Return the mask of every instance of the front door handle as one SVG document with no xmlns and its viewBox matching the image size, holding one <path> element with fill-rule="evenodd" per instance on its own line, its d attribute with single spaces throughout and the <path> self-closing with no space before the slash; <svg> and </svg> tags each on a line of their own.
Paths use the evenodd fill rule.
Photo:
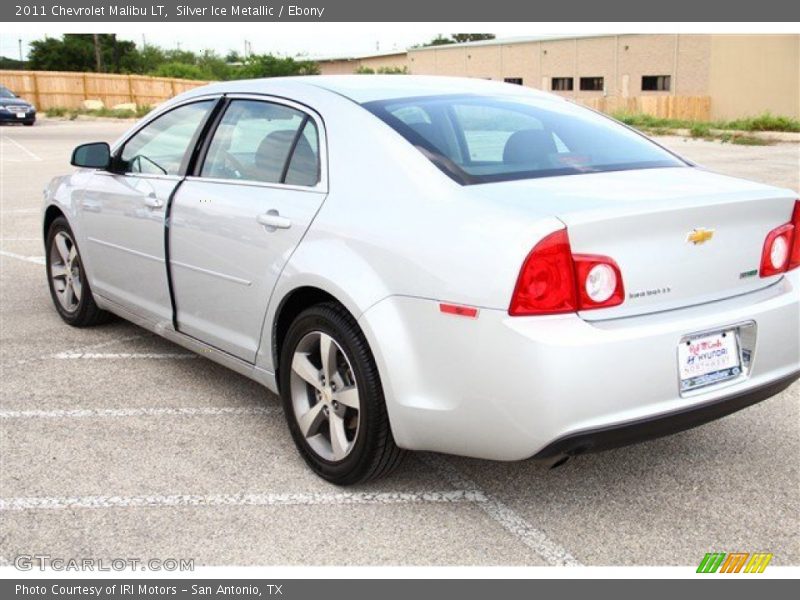
<svg viewBox="0 0 800 600">
<path fill-rule="evenodd" d="M 257 219 L 258 223 L 264 226 L 269 231 L 273 231 L 277 229 L 287 229 L 291 227 L 291 220 L 285 217 L 280 216 L 277 210 L 271 209 L 265 213 L 257 215 Z"/>
<path fill-rule="evenodd" d="M 162 200 L 154 195 L 147 195 L 144 200 L 144 205 L 149 208 L 157 209 L 158 208 L 162 208 L 164 204 L 163 200 Z"/>
</svg>

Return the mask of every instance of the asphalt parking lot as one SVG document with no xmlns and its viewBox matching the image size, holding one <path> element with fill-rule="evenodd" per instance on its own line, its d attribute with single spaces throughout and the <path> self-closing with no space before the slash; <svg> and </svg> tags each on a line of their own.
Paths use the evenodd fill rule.
<svg viewBox="0 0 800 600">
<path fill-rule="evenodd" d="M 694 430 L 633 447 L 579 458 L 553 471 L 533 462 L 499 463 L 425 454 L 414 455 L 389 479 L 342 491 L 311 475 L 296 452 L 284 422 L 278 398 L 244 378 L 123 321 L 91 329 L 73 329 L 62 323 L 52 306 L 45 279 L 40 221 L 41 189 L 52 176 L 69 171 L 70 149 L 79 142 L 116 139 L 131 123 L 107 121 L 46 121 L 34 127 L 0 127 L 0 565 L 20 555 L 44 554 L 65 558 L 193 558 L 197 565 L 577 565 L 697 565 L 707 551 L 772 552 L 774 565 L 800 565 L 800 384 L 752 408 Z M 750 147 L 663 137 L 662 143 L 711 169 L 800 190 L 800 144 Z"/>
</svg>

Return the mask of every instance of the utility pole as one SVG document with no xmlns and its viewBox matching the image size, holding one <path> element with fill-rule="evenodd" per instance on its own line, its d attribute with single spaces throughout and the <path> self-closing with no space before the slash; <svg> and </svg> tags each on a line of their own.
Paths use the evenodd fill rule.
<svg viewBox="0 0 800 600">
<path fill-rule="evenodd" d="M 21 63 L 24 62 L 23 59 L 22 40 L 20 37 L 18 41 L 19 47 L 19 59 Z"/>
<path fill-rule="evenodd" d="M 96 66 L 96 70 L 99 74 L 103 70 L 101 50 L 100 46 L 99 35 L 95 33 L 93 37 L 95 56 Z"/>
</svg>

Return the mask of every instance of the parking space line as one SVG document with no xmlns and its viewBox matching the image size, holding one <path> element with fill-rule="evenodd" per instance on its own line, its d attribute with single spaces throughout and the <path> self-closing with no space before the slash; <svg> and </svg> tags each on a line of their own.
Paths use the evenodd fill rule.
<svg viewBox="0 0 800 600">
<path fill-rule="evenodd" d="M 412 492 L 374 492 L 292 493 L 256 493 L 193 495 L 92 496 L 68 497 L 36 497 L 0 499 L 0 511 L 53 510 L 82 508 L 91 509 L 155 507 L 281 506 L 392 504 L 403 504 L 430 503 L 434 504 L 477 503 L 483 502 L 482 493 L 468 490 Z"/>
<path fill-rule="evenodd" d="M 141 339 L 154 336 L 154 334 L 147 332 L 117 338 L 112 340 L 109 340 L 66 351 L 68 353 L 79 354 L 88 352 L 92 350 L 97 350 L 120 343 Z M 41 361 L 53 359 L 56 355 L 65 353 L 65 352 L 44 355 L 39 357 L 23 359 L 19 359 L 12 364 L 17 366 L 37 361 Z M 4 363 L 2 366 L 10 366 Z"/>
<path fill-rule="evenodd" d="M 141 417 L 164 416 L 230 416 L 253 415 L 268 415 L 279 411 L 278 407 L 254 406 L 252 407 L 151 407 L 108 409 L 66 409 L 44 410 L 0 410 L 0 419 L 28 419 L 99 418 Z"/>
<path fill-rule="evenodd" d="M 31 151 L 26 148 L 25 146 L 6 135 L 3 135 L 0 139 L 0 141 L 8 141 L 19 149 L 26 153 L 33 161 L 43 161 L 40 157 Z"/>
<path fill-rule="evenodd" d="M 40 265 L 45 265 L 45 258 L 40 256 L 27 256 L 14 253 L 3 250 L 0 250 L 0 256 L 17 259 L 23 261 L 29 262 Z"/>
<path fill-rule="evenodd" d="M 160 360 L 177 360 L 194 359 L 198 358 L 198 354 L 184 353 L 101 353 L 63 352 L 52 355 L 51 359 L 60 360 L 120 360 L 137 359 Z"/>
<path fill-rule="evenodd" d="M 512 509 L 502 502 L 484 491 L 473 481 L 467 477 L 448 461 L 440 455 L 428 454 L 421 454 L 417 457 L 425 464 L 431 467 L 443 477 L 444 481 L 457 488 L 473 490 L 483 498 L 476 502 L 480 508 L 492 519 L 552 566 L 582 566 L 580 562 L 567 550 L 552 540 L 542 531 L 534 527 Z"/>
</svg>

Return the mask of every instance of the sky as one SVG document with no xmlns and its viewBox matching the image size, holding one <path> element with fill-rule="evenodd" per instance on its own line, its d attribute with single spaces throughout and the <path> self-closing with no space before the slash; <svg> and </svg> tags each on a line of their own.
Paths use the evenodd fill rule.
<svg viewBox="0 0 800 600">
<path fill-rule="evenodd" d="M 243 54 L 246 40 L 252 52 L 258 54 L 269 53 L 295 56 L 302 55 L 314 58 L 353 55 L 403 50 L 412 45 L 428 41 L 439 33 L 450 34 L 450 30 L 440 25 L 434 33 L 417 31 L 411 32 L 407 29 L 389 28 L 383 31 L 371 31 L 366 28 L 354 35 L 349 34 L 343 35 L 341 29 L 328 25 L 324 27 L 306 25 L 307 32 L 303 32 L 304 27 L 288 27 L 284 24 L 276 25 L 266 24 L 258 28 L 229 24 L 217 25 L 218 29 L 237 30 L 228 32 L 216 32 L 212 35 L 198 35 L 188 32 L 176 36 L 174 31 L 159 30 L 116 31 L 119 38 L 133 41 L 140 46 L 144 42 L 166 48 L 179 48 L 198 51 L 210 48 L 223 55 L 233 49 Z M 0 54 L 10 58 L 19 58 L 19 40 L 22 39 L 23 55 L 26 55 L 29 42 L 46 36 L 59 37 L 62 32 L 56 29 L 50 30 L 40 28 L 39 31 L 21 31 L 17 33 L 3 33 L 0 37 Z M 103 32 L 111 32 L 112 28 L 108 26 Z"/>
<path fill-rule="evenodd" d="M 429 41 L 438 35 L 459 32 L 495 33 L 500 38 L 585 35 L 615 33 L 704 33 L 712 31 L 730 33 L 796 33 L 796 25 L 792 23 L 569 23 L 299 23 L 292 22 L 266 23 L 249 22 L 244 23 L 63 23 L 14 23 L 12 31 L 5 31 L 12 26 L 8 23 L 0 24 L 0 54 L 12 58 L 19 58 L 18 40 L 22 40 L 24 55 L 30 42 L 45 36 L 58 37 L 65 32 L 80 33 L 116 33 L 120 38 L 131 40 L 141 45 L 143 41 L 166 48 L 180 48 L 198 51 L 208 48 L 225 55 L 230 49 L 243 53 L 245 41 L 249 42 L 252 53 L 268 53 L 315 58 L 359 55 L 405 49 L 412 45 Z"/>
</svg>

